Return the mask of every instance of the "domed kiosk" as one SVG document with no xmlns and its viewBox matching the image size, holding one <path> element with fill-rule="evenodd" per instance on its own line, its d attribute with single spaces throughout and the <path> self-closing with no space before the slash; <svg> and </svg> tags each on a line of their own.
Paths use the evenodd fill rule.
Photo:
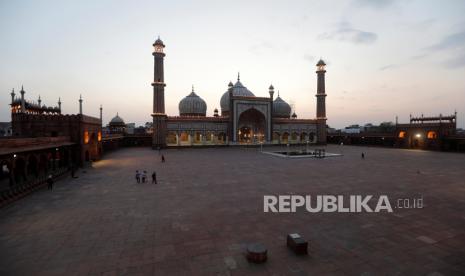
<svg viewBox="0 0 465 276">
<path fill-rule="evenodd" d="M 119 115 L 118 112 L 115 117 L 113 117 L 109 123 L 109 129 L 111 134 L 121 134 L 125 133 L 126 129 L 126 125 L 124 121 Z"/>
</svg>

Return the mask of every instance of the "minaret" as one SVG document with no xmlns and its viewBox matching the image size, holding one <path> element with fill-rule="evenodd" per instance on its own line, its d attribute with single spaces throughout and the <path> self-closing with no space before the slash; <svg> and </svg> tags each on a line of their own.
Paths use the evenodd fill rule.
<svg viewBox="0 0 465 276">
<path fill-rule="evenodd" d="M 41 98 L 39 94 L 38 101 L 38 105 L 41 106 L 41 101 L 42 103 Z"/>
<path fill-rule="evenodd" d="M 11 94 L 10 92 L 11 98 L 11 104 L 13 105 L 15 98 L 15 94 L 14 89 L 13 87 Z"/>
<path fill-rule="evenodd" d="M 80 95 L 79 102 L 79 114 L 82 115 L 82 104 L 83 100 L 82 99 L 82 95 Z"/>
<path fill-rule="evenodd" d="M 274 88 L 273 85 L 270 85 L 269 88 L 269 92 L 271 101 L 273 101 L 274 92 Z"/>
<path fill-rule="evenodd" d="M 103 119 L 102 114 L 103 116 L 103 109 L 101 104 L 100 107 L 100 122 L 102 125 Z"/>
<path fill-rule="evenodd" d="M 162 40 L 158 36 L 158 38 L 153 45 L 154 49 L 153 53 L 154 59 L 154 79 L 152 83 L 153 89 L 153 111 L 152 115 L 153 119 L 153 128 L 154 128 L 152 140 L 152 147 L 155 149 L 159 147 L 166 147 L 166 117 L 165 111 L 164 92 L 164 88 L 166 85 L 164 82 L 164 56 L 165 58 L 164 50 L 165 46 Z"/>
<path fill-rule="evenodd" d="M 61 99 L 59 96 L 58 102 L 58 106 L 59 112 L 58 110 L 59 114 L 61 114 L 61 107 L 62 101 L 61 103 Z"/>
<path fill-rule="evenodd" d="M 21 94 L 21 112 L 24 113 L 25 113 L 25 100 L 24 96 L 25 92 L 23 88 L 23 85 L 20 92 Z"/>
<path fill-rule="evenodd" d="M 317 143 L 325 145 L 326 143 L 326 113 L 325 100 L 326 96 L 325 89 L 325 75 L 326 71 L 325 68 L 326 64 L 321 58 L 317 64 L 316 63 L 317 69 L 316 71 L 317 75 L 317 92 L 316 96 L 317 100 L 316 116 L 317 124 Z"/>
<path fill-rule="evenodd" d="M 271 137 L 269 137 L 269 141 L 272 141 L 273 139 L 273 116 L 274 118 L 273 113 L 274 112 L 273 110 L 274 92 L 274 88 L 272 84 L 271 83 L 269 87 L 270 103 L 270 115 L 271 125 L 270 129 Z"/>
</svg>

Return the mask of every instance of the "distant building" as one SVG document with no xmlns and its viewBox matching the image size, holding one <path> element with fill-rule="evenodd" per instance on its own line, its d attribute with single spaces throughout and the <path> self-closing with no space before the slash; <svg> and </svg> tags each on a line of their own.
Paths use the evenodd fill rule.
<svg viewBox="0 0 465 276">
<path fill-rule="evenodd" d="M 457 112 L 452 115 L 444 116 L 441 114 L 438 116 L 426 117 L 422 115 L 419 117 L 414 117 L 410 116 L 410 123 L 400 123 L 384 122 L 377 126 L 370 124 L 361 128 L 357 125 L 350 126 L 338 132 L 328 132 L 328 140 L 330 143 L 345 144 L 378 145 L 383 146 L 404 148 L 442 150 L 461 151 L 465 151 L 465 140 L 456 127 Z"/>
<path fill-rule="evenodd" d="M 341 131 L 343 133 L 360 133 L 362 131 L 362 127 L 361 127 L 358 125 L 352 125 L 347 127 L 346 126 L 343 130 L 342 128 Z"/>
<path fill-rule="evenodd" d="M 135 123 L 127 123 L 126 126 L 126 133 L 132 135 L 135 133 Z"/>
<path fill-rule="evenodd" d="M 108 125 L 110 135 L 111 134 L 125 134 L 126 132 L 126 124 L 122 118 L 120 117 L 118 113 L 117 113 L 115 117 L 112 118 Z"/>
</svg>

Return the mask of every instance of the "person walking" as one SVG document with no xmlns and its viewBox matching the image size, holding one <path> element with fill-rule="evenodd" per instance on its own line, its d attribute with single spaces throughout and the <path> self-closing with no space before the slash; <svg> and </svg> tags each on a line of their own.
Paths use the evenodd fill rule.
<svg viewBox="0 0 465 276">
<path fill-rule="evenodd" d="M 161 162 L 164 163 L 165 162 L 165 158 L 163 154 L 161 156 Z"/>
<path fill-rule="evenodd" d="M 362 152 L 361 157 L 363 159 L 365 159 L 365 155 L 364 152 Z"/>
<path fill-rule="evenodd" d="M 157 184 L 156 173 L 157 172 L 153 171 L 152 176 L 152 184 Z"/>
<path fill-rule="evenodd" d="M 142 176 L 142 183 L 145 183 L 146 182 L 147 172 L 145 171 L 143 171 Z"/>
<path fill-rule="evenodd" d="M 140 174 L 138 170 L 136 170 L 136 179 L 137 183 L 140 183 Z"/>
<path fill-rule="evenodd" d="M 50 174 L 47 179 L 48 188 L 49 190 L 53 190 L 53 178 L 51 174 Z"/>
</svg>

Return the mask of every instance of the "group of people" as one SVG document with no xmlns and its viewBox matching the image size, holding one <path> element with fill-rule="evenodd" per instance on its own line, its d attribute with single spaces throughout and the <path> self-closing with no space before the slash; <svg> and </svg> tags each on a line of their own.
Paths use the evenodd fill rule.
<svg viewBox="0 0 465 276">
<path fill-rule="evenodd" d="M 136 179 L 137 183 L 145 183 L 147 179 L 147 171 L 142 171 L 136 170 Z M 154 171 L 151 176 L 152 178 L 152 184 L 157 184 L 156 172 Z"/>
</svg>

